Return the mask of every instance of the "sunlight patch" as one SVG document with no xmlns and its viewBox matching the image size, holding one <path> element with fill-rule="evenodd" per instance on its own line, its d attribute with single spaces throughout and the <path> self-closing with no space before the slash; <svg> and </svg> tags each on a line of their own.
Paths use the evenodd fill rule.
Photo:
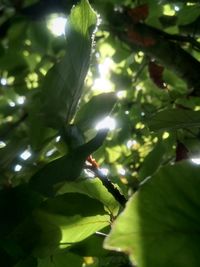
<svg viewBox="0 0 200 267">
<path fill-rule="evenodd" d="M 48 29 L 56 36 L 60 36 L 65 35 L 65 28 L 67 20 L 65 17 L 57 16 L 59 17 L 52 16 L 54 17 L 50 18 L 47 24 Z"/>
<path fill-rule="evenodd" d="M 96 130 L 105 129 L 114 130 L 116 127 L 116 121 L 112 118 L 109 116 L 106 117 L 102 120 L 97 123 L 95 127 Z"/>
<path fill-rule="evenodd" d="M 4 86 L 7 84 L 7 79 L 3 78 L 0 79 L 0 84 Z"/>
<path fill-rule="evenodd" d="M 133 147 L 133 146 L 137 144 L 137 141 L 135 140 L 128 140 L 126 144 L 127 148 L 129 148 L 129 149 Z"/>
<path fill-rule="evenodd" d="M 108 92 L 113 91 L 113 85 L 110 81 L 109 79 L 110 71 L 114 63 L 112 59 L 108 57 L 103 61 L 103 62 L 98 65 L 99 76 L 98 78 L 94 80 L 93 86 L 93 90 L 98 91 L 104 92 Z"/>
<path fill-rule="evenodd" d="M 107 176 L 109 172 L 110 171 L 106 168 L 101 168 L 100 171 L 103 175 Z"/>
<path fill-rule="evenodd" d="M 108 80 L 103 77 L 104 78 L 99 77 L 101 78 L 98 78 L 94 80 L 93 89 L 96 90 L 103 92 L 108 92 L 112 91 L 112 83 Z"/>
<path fill-rule="evenodd" d="M 119 170 L 118 168 L 118 173 L 123 176 L 126 174 L 126 170 L 124 168 L 120 168 Z"/>
<path fill-rule="evenodd" d="M 119 99 L 122 99 L 126 97 L 127 93 L 127 91 L 123 90 L 120 91 L 119 90 L 116 94 Z"/>
</svg>

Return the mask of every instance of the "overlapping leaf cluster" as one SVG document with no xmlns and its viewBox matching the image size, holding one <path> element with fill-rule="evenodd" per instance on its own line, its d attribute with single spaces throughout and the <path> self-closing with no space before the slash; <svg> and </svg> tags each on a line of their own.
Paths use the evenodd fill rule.
<svg viewBox="0 0 200 267">
<path fill-rule="evenodd" d="M 199 166 L 192 163 L 191 159 L 198 158 L 200 153 L 200 103 L 199 94 L 200 45 L 199 41 L 200 9 L 198 1 L 149 1 L 88 0 L 74 1 L 20 1 L 3 1 L 0 5 L 0 166 L 1 171 L 0 180 L 0 265 L 9 267 L 82 266 L 100 267 L 111 266 L 134 266 L 143 267 L 156 266 L 194 267 L 199 266 L 199 198 L 198 189 L 200 184 L 199 173 Z M 128 200 L 125 209 L 117 202 L 115 192 L 106 188 L 107 181 L 102 183 L 97 177 L 90 178 L 91 174 L 98 176 L 97 164 L 88 167 L 87 159 L 92 153 L 101 168 L 108 168 L 111 181 Z M 55 12 L 67 18 L 66 31 L 65 36 L 55 37 L 47 28 L 48 21 Z M 116 121 L 116 128 L 109 132 L 95 130 L 95 125 L 109 115 Z M 98 16 L 94 9 L 100 14 L 101 20 L 100 26 Z M 28 151 L 31 156 L 26 157 Z"/>
</svg>

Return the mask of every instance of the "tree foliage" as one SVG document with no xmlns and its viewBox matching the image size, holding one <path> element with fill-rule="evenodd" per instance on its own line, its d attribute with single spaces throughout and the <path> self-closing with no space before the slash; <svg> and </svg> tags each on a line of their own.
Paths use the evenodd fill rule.
<svg viewBox="0 0 200 267">
<path fill-rule="evenodd" d="M 199 209 L 200 205 L 198 192 L 200 184 L 199 172 L 200 136 L 200 81 L 199 77 L 200 61 L 200 6 L 198 1 L 173 1 L 127 0 L 89 1 L 5 0 L 0 3 L 0 172 L 0 261 L 2 267 L 60 267 L 64 266 L 81 267 L 132 266 L 145 267 L 154 266 L 195 267 L 199 266 L 199 251 L 200 247 L 199 228 Z M 53 23 L 65 20 L 65 31 L 58 35 L 53 34 Z M 57 33 L 60 25 L 56 25 Z"/>
</svg>

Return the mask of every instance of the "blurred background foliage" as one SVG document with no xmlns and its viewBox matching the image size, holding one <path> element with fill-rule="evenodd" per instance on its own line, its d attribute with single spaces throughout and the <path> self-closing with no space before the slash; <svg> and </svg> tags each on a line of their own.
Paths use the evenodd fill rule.
<svg viewBox="0 0 200 267">
<path fill-rule="evenodd" d="M 82 171 L 86 157 L 92 152 L 103 174 L 108 175 L 111 180 L 128 199 L 146 179 L 156 173 L 161 168 L 184 160 L 199 164 L 200 146 L 200 108 L 199 89 L 200 45 L 199 41 L 200 27 L 200 6 L 198 1 L 175 1 L 125 0 L 89 1 L 98 16 L 91 9 L 86 1 L 72 9 L 79 1 L 15 0 L 1 0 L 0 5 L 0 166 L 1 172 L 0 181 L 1 215 L 2 219 L 1 226 L 0 257 L 3 266 L 40 266 L 72 266 L 132 266 L 125 254 L 103 250 L 103 239 L 108 234 L 113 220 L 121 209 L 115 199 L 106 189 L 90 170 Z M 53 184 L 59 183 L 54 197 L 44 196 L 28 187 L 27 182 L 33 177 L 45 177 L 38 187 L 46 187 L 46 183 L 59 172 L 62 176 L 65 172 L 70 176 L 66 183 L 58 178 Z M 99 142 L 95 136 L 101 128 L 109 128 L 109 134 Z M 60 159 L 65 159 L 61 162 L 40 174 L 40 170 Z M 152 259 L 143 262 L 139 260 L 140 266 L 150 266 Z M 131 253 L 132 263 L 136 261 L 129 248 L 124 249 L 119 246 L 120 250 Z M 86 22 L 83 28 L 78 18 L 82 15 Z M 93 139 L 95 148 L 87 145 Z M 80 29 L 84 38 L 75 33 Z M 183 266 L 181 261 L 172 266 Z M 107 244 L 108 249 L 118 246 Z M 188 168 L 188 175 L 192 175 L 192 169 Z M 62 91 L 57 94 L 57 88 Z M 73 88 L 79 88 L 73 93 Z M 197 266 L 195 261 L 191 266 Z M 71 9 L 73 14 L 69 17 Z M 78 169 L 80 173 L 73 172 Z"/>
</svg>

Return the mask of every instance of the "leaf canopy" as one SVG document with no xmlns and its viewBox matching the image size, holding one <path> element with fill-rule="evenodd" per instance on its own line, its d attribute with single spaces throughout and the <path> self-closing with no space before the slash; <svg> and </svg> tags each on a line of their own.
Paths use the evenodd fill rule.
<svg viewBox="0 0 200 267">
<path fill-rule="evenodd" d="M 169 266 L 178 267 L 199 267 L 199 199 L 198 195 L 200 154 L 200 81 L 199 77 L 200 61 L 200 46 L 199 42 L 200 30 L 200 11 L 198 1 L 174 1 L 162 0 L 158 2 L 149 0 L 137 1 L 60 0 L 8 1 L 4 0 L 0 5 L 0 216 L 0 262 L 2 267 L 61 267 L 66 266 L 79 267 L 130 267 Z"/>
</svg>

